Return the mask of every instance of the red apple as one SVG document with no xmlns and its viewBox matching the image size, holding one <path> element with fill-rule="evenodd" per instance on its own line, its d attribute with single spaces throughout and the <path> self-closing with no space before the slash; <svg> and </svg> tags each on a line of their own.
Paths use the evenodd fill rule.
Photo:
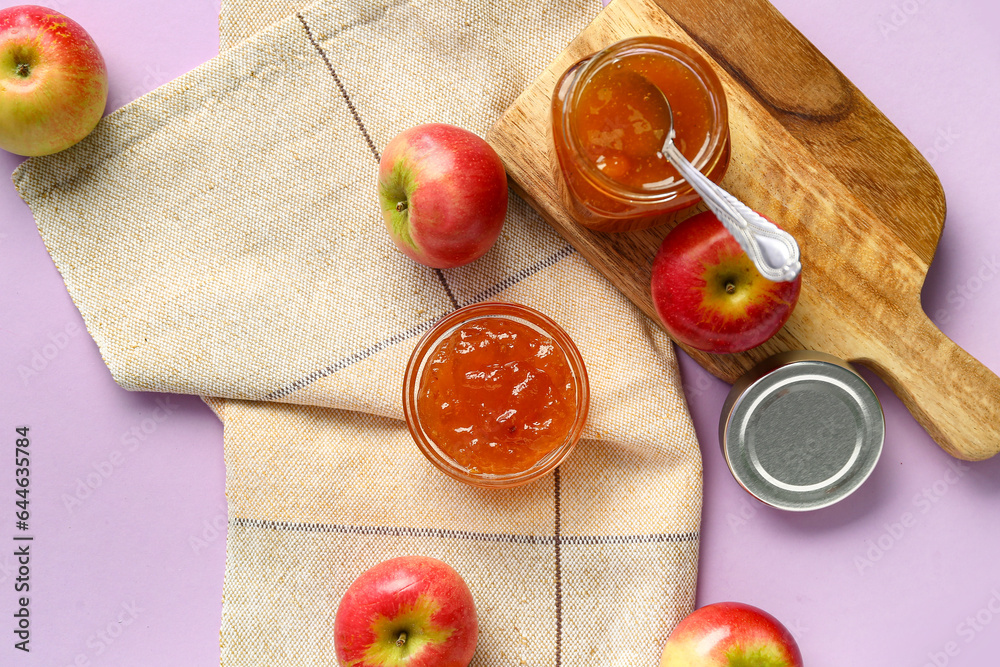
<svg viewBox="0 0 1000 667">
<path fill-rule="evenodd" d="M 803 667 L 801 652 L 790 632 L 770 614 L 750 605 L 734 602 L 721 602 L 703 607 L 690 614 L 678 624 L 668 639 L 661 661 L 661 667 Z"/>
<path fill-rule="evenodd" d="M 334 622 L 334 644 L 340 667 L 467 667 L 474 654 L 478 637 L 478 624 L 473 597 L 466 583 L 454 569 L 440 560 L 419 556 L 406 556 L 383 562 L 365 572 L 349 587 L 341 601 Z"/>
<path fill-rule="evenodd" d="M 506 214 L 508 199 L 506 174 L 499 156 L 483 139 L 465 129 L 445 124 L 425 124 L 405 130 L 390 141 L 382 154 L 379 167 L 379 193 L 380 205 L 392 240 L 401 251 L 417 262 L 435 268 L 449 268 L 466 264 L 478 258 L 491 248 L 499 236 Z"/>
<path fill-rule="evenodd" d="M 100 120 L 107 100 L 108 84 L 105 62 L 94 41 L 78 23 L 54 10 L 32 5 L 0 9 L 0 148 L 19 155 L 33 156 L 50 154 L 65 149 L 83 139 Z"/>
<path fill-rule="evenodd" d="M 792 281 L 772 282 L 763 277 L 746 254 L 713 213 L 705 212 L 683 221 L 666 236 L 653 262 L 651 288 L 654 306 L 665 327 L 674 339 L 693 348 L 716 353 L 742 352 L 759 345 L 773 336 L 787 321 L 798 299 L 801 285 L 801 274 Z"/>
</svg>

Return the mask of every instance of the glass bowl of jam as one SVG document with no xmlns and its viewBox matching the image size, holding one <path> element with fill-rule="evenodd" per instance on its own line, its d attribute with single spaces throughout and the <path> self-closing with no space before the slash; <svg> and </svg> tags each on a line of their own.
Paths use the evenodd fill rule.
<svg viewBox="0 0 1000 667">
<path fill-rule="evenodd" d="M 661 145 L 671 120 L 663 112 L 663 103 L 649 98 L 635 82 L 647 80 L 663 91 L 673 109 L 677 148 L 698 169 L 716 183 L 722 180 L 729 165 L 730 147 L 727 100 L 721 82 L 707 61 L 693 48 L 678 42 L 653 35 L 622 40 L 570 67 L 557 82 L 552 101 L 552 137 L 561 177 L 557 179 L 565 208 L 579 224 L 598 231 L 613 232 L 643 229 L 670 221 L 680 211 L 699 202 L 700 198 L 656 147 Z"/>
<path fill-rule="evenodd" d="M 419 341 L 409 361 L 404 380 L 403 400 L 405 420 L 420 450 L 437 468 L 455 479 L 475 486 L 503 488 L 527 483 L 548 474 L 566 458 L 579 440 L 589 410 L 589 383 L 583 359 L 569 336 L 556 322 L 536 310 L 516 303 L 487 302 L 466 306 L 446 316 Z"/>
</svg>

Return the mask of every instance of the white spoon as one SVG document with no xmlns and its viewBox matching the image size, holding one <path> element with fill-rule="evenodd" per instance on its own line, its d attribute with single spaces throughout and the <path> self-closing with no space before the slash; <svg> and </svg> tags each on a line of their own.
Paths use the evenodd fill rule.
<svg viewBox="0 0 1000 667">
<path fill-rule="evenodd" d="M 672 109 L 668 99 L 661 89 L 642 75 L 634 74 L 643 80 L 645 86 L 656 91 L 652 96 L 662 99 L 671 122 L 661 152 L 700 196 L 751 259 L 762 276 L 774 282 L 792 281 L 801 272 L 800 250 L 793 236 L 782 230 L 751 209 L 699 171 L 681 153 L 674 143 L 675 133 Z"/>
</svg>

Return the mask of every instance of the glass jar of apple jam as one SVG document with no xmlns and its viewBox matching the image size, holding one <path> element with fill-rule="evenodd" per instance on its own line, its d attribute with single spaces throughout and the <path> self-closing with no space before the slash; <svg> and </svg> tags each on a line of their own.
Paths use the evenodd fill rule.
<svg viewBox="0 0 1000 667">
<path fill-rule="evenodd" d="M 544 314 L 520 304 L 487 302 L 461 308 L 443 319 L 419 341 L 409 361 L 404 382 L 403 400 L 405 420 L 419 448 L 434 465 L 453 478 L 476 486 L 509 487 L 527 483 L 552 471 L 572 451 L 580 437 L 589 407 L 589 385 L 584 363 L 575 345 L 563 329 Z"/>
<path fill-rule="evenodd" d="M 670 123 L 661 100 L 650 100 L 635 83 L 637 73 L 661 89 L 672 107 L 676 133 L 675 144 L 694 166 L 717 183 L 723 178 L 730 159 L 730 143 L 726 97 L 719 78 L 701 55 L 686 45 L 660 37 L 646 36 L 622 40 L 570 67 L 557 82 L 552 101 L 553 142 L 562 178 L 557 178 L 565 208 L 578 223 L 599 231 L 625 231 L 647 228 L 670 221 L 676 213 L 701 201 L 698 195 L 658 150 L 649 146 L 661 145 Z"/>
</svg>

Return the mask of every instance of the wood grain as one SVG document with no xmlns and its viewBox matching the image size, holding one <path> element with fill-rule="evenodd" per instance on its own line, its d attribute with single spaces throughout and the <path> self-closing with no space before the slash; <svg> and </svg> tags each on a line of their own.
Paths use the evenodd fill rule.
<svg viewBox="0 0 1000 667">
<path fill-rule="evenodd" d="M 932 437 L 949 453 L 968 460 L 986 459 L 1000 451 L 1000 379 L 942 334 L 921 311 L 920 290 L 944 225 L 945 203 L 940 183 L 927 162 L 888 120 L 765 0 L 676 0 L 615 0 L 510 107 L 486 137 L 504 160 L 515 190 L 642 310 L 658 322 L 649 295 L 649 265 L 668 227 L 606 235 L 575 225 L 560 203 L 550 129 L 550 95 L 559 76 L 573 63 L 624 37 L 656 33 L 700 48 L 721 78 L 729 103 L 733 157 L 723 185 L 751 206 L 795 234 L 802 251 L 804 270 L 800 302 L 783 331 L 760 347 L 739 355 L 713 355 L 684 347 L 708 371 L 731 382 L 762 358 L 787 349 L 814 349 L 867 365 L 886 380 Z"/>
</svg>

